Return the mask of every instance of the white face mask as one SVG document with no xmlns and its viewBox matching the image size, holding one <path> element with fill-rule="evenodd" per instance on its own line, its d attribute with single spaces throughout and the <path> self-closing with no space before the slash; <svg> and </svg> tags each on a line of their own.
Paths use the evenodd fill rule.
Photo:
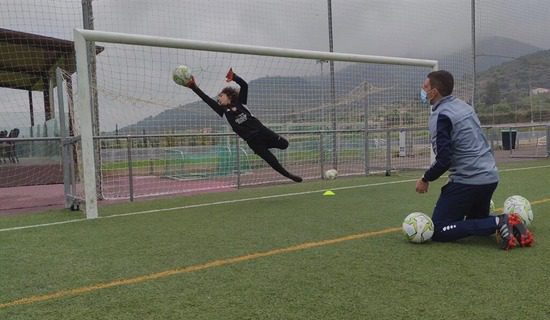
<svg viewBox="0 0 550 320">
<path fill-rule="evenodd" d="M 427 96 L 427 92 L 422 88 L 420 92 L 420 98 L 423 104 L 429 104 L 429 100 Z"/>
</svg>

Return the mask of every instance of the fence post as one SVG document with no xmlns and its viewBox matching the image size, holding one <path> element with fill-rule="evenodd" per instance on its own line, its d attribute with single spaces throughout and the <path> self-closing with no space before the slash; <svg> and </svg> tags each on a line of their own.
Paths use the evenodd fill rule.
<svg viewBox="0 0 550 320">
<path fill-rule="evenodd" d="M 386 170 L 385 174 L 386 176 L 390 176 L 391 174 L 391 134 L 389 128 L 386 132 Z"/>
<path fill-rule="evenodd" d="M 238 135 L 235 135 L 236 143 L 236 156 L 237 174 L 237 188 L 240 188 L 241 184 L 241 173 L 240 166 L 241 168 L 240 159 L 240 143 Z"/>
<path fill-rule="evenodd" d="M 324 170 L 325 172 L 324 165 L 325 159 L 324 154 L 325 156 L 324 145 L 324 137 L 323 132 L 320 132 L 319 139 L 319 143 L 320 161 L 320 172 L 321 178 L 324 178 Z"/>
<path fill-rule="evenodd" d="M 488 134 L 490 138 L 490 142 L 491 150 L 494 154 L 495 149 L 494 146 L 495 134 L 496 136 L 495 131 L 496 129 L 492 127 L 490 128 L 488 128 L 488 130 L 487 134 Z"/>
<path fill-rule="evenodd" d="M 365 82 L 364 85 L 364 92 L 366 96 L 366 101 L 364 105 L 364 111 L 363 109 L 364 115 L 364 158 L 365 156 L 364 163 L 365 175 L 368 175 L 370 171 L 369 154 L 369 139 L 368 141 L 369 131 L 368 133 L 369 127 L 368 122 L 369 116 L 370 94 L 370 89 L 367 82 Z"/>
<path fill-rule="evenodd" d="M 365 175 L 369 175 L 370 170 L 369 157 L 369 141 L 368 136 L 369 134 L 368 129 L 369 128 L 365 127 L 364 134 L 364 165 Z"/>
<path fill-rule="evenodd" d="M 133 177 L 132 156 L 132 148 L 131 144 L 132 142 L 130 137 L 128 135 L 127 140 L 127 153 L 128 169 L 129 189 L 130 201 L 133 202 L 134 200 L 134 194 Z"/>
<path fill-rule="evenodd" d="M 510 126 L 509 131 L 509 141 L 510 151 L 510 155 L 514 154 L 513 153 L 514 146 L 513 144 L 512 133 L 512 129 Z"/>
</svg>

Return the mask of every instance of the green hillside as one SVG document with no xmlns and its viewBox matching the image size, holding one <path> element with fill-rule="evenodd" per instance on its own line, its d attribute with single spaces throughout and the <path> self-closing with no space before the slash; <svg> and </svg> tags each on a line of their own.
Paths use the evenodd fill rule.
<svg viewBox="0 0 550 320">
<path fill-rule="evenodd" d="M 550 89 L 550 50 L 543 50 L 532 54 L 526 55 L 491 68 L 479 75 L 478 80 L 478 96 L 476 107 L 484 123 L 500 123 L 542 121 L 550 119 L 550 93 L 534 93 L 534 89 Z"/>
</svg>

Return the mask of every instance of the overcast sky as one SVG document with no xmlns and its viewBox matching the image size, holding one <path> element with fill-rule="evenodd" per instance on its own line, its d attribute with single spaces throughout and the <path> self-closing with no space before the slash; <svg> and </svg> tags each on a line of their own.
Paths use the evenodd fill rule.
<svg viewBox="0 0 550 320">
<path fill-rule="evenodd" d="M 327 0 L 200 0 L 95 0 L 93 4 L 95 29 L 101 30 L 223 42 L 324 51 L 328 50 Z M 471 31 L 471 0 L 332 0 L 334 51 L 338 52 L 425 58 L 457 52 L 470 55 Z M 478 39 L 491 36 L 504 36 L 531 44 L 546 49 L 550 48 L 550 37 L 546 36 L 549 29 L 550 3 L 546 0 L 477 0 L 476 5 L 476 29 Z M 82 15 L 81 0 L 2 0 L 2 9 L 0 13 L 0 27 L 72 40 L 72 28 L 82 26 Z M 0 89 L 0 102 L 4 111 L 0 117 L 0 128 L 16 125 L 21 127 L 28 126 L 28 104 L 26 92 Z M 123 126 L 170 107 L 168 102 L 163 102 L 154 108 L 123 110 L 120 116 L 102 112 L 102 129 L 111 130 L 115 122 Z M 127 63 L 120 65 L 112 55 L 112 62 L 105 62 L 114 81 L 118 80 L 116 73 L 124 73 L 137 78 L 140 74 L 133 75 Z M 152 64 L 169 65 L 177 63 L 179 56 L 151 57 Z M 184 100 L 193 98 L 184 92 L 171 93 L 171 98 Z M 41 110 L 41 95 L 35 93 L 35 110 Z M 259 71 L 254 73 L 251 66 L 247 75 L 252 78 L 264 75 Z M 202 63 L 208 63 L 208 58 L 201 58 Z M 41 114 L 37 111 L 36 119 L 40 119 Z M 22 112 L 17 117 L 12 112 Z M 220 84 L 212 83 L 212 89 Z M 119 81 L 126 81 L 124 76 Z"/>
</svg>

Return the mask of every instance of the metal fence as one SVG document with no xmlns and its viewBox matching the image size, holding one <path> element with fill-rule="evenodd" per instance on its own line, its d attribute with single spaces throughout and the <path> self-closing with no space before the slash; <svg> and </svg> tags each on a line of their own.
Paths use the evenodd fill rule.
<svg viewBox="0 0 550 320">
<path fill-rule="evenodd" d="M 278 47 L 377 55 L 403 56 L 439 60 L 441 68 L 454 72 L 457 82 L 455 94 L 475 106 L 499 162 L 514 159 L 548 157 L 548 124 L 550 120 L 550 83 L 546 57 L 550 42 L 547 36 L 550 2 L 539 0 L 494 2 L 477 0 L 417 3 L 408 1 L 356 1 L 298 2 L 288 1 L 251 4 L 247 1 L 231 3 L 221 1 L 208 10 L 199 2 L 166 1 L 163 5 L 144 0 L 118 1 L 37 0 L 32 2 L 8 1 L 2 4 L 0 41 L 6 49 L 0 64 L 0 129 L 7 135 L 0 137 L 0 188 L 5 189 L 42 185 L 48 186 L 64 184 L 67 207 L 78 194 L 78 139 L 65 139 L 59 130 L 63 121 L 73 136 L 78 136 L 78 124 L 72 113 L 73 99 L 60 100 L 59 91 L 67 98 L 72 97 L 74 62 L 70 53 L 73 28 L 82 28 Z M 150 115 L 134 109 L 120 111 L 108 104 L 102 104 L 100 96 L 96 119 L 96 137 L 104 147 L 99 153 L 103 166 L 100 172 L 106 187 L 97 187 L 105 199 L 141 197 L 150 194 L 196 191 L 283 181 L 266 170 L 244 143 L 227 134 L 184 133 L 180 131 L 143 135 L 113 136 L 113 132 L 173 106 L 171 101 L 157 101 L 160 109 L 152 109 Z M 430 162 L 425 129 L 417 127 L 402 127 L 397 120 L 380 129 L 366 128 L 347 130 L 277 130 L 291 139 L 291 150 L 277 155 L 294 170 L 303 170 L 308 166 L 307 178 L 319 178 L 334 156 L 339 157 L 338 168 L 343 176 L 422 167 Z M 320 156 L 315 163 L 300 164 L 294 157 L 305 151 Z M 161 181 L 145 192 L 139 192 L 140 181 L 148 178 L 150 173 Z M 55 66 L 64 66 L 64 90 L 59 90 L 54 75 Z M 8 48 L 30 48 L 37 45 L 47 49 L 39 52 L 24 51 L 9 55 Z M 192 163 L 182 179 L 175 168 L 183 163 Z M 329 64 L 319 61 L 320 75 L 326 76 L 331 72 Z M 222 139 L 226 139 L 218 145 L 204 140 L 193 147 L 188 140 Z M 212 167 L 197 175 L 200 160 Z M 21 129 L 19 137 L 10 139 L 7 134 L 15 128 Z M 123 179 L 111 180 L 115 171 L 126 172 Z M 192 180 L 203 181 L 188 187 L 175 186 Z M 13 198 L 1 198 L 1 203 L 13 202 Z M 226 22 L 227 13 L 237 18 Z M 25 71 L 25 77 L 19 76 L 14 71 Z M 187 154 L 187 160 L 172 159 Z M 112 72 L 113 81 L 118 80 L 118 73 Z M 437 4 L 430 9 L 428 18 L 426 9 L 431 4 Z M 111 158 L 127 160 L 114 163 Z M 132 103 L 145 97 L 136 96 Z M 4 205 L 0 211 L 11 211 Z M 220 183 L 204 183 L 218 179 Z M 128 118 L 134 122 L 122 124 Z M 188 12 L 184 20 L 181 12 Z M 64 52 L 57 57 L 54 52 Z"/>
</svg>

